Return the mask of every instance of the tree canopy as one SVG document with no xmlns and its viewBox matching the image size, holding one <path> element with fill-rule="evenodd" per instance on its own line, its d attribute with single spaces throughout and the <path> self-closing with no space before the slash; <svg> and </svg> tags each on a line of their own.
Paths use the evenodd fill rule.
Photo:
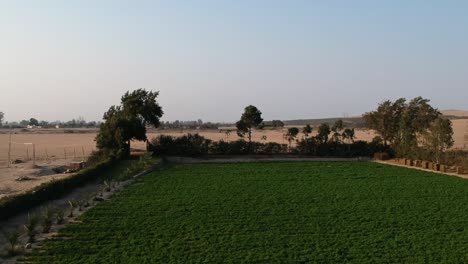
<svg viewBox="0 0 468 264">
<path fill-rule="evenodd" d="M 243 114 L 241 116 L 240 120 L 236 123 L 237 133 L 240 137 L 244 137 L 247 133 L 249 143 L 251 143 L 252 139 L 252 130 L 253 128 L 257 128 L 262 124 L 263 120 L 262 116 L 262 112 L 252 105 L 248 105 L 250 106 L 245 107 Z"/>
<path fill-rule="evenodd" d="M 381 137 L 385 144 L 389 144 L 396 152 L 398 156 L 410 158 L 415 158 L 421 155 L 421 148 L 425 144 L 420 144 L 421 138 L 435 146 L 442 146 L 444 150 L 454 142 L 450 143 L 452 139 L 453 131 L 451 133 L 451 122 L 441 118 L 441 113 L 429 104 L 430 100 L 421 97 L 417 97 L 407 102 L 403 97 L 393 102 L 388 100 L 381 103 L 375 111 L 364 114 L 364 119 L 368 128 L 375 130 Z M 425 146 L 426 150 L 433 147 Z"/>
<path fill-rule="evenodd" d="M 121 99 L 121 104 L 117 106 L 111 106 L 107 112 L 105 112 L 103 117 L 104 121 L 101 125 L 99 132 L 95 139 L 98 149 L 107 152 L 113 152 L 119 156 L 124 156 L 130 153 L 130 140 L 147 141 L 146 132 L 146 127 L 150 125 L 158 128 L 163 112 L 156 99 L 159 94 L 158 92 L 148 91 L 144 89 L 139 89 L 132 92 L 128 92 L 124 94 Z"/>
</svg>

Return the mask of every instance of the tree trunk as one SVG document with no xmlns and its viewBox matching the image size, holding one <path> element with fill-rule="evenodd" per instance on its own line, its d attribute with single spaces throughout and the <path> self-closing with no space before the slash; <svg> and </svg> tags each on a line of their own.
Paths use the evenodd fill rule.
<svg viewBox="0 0 468 264">
<path fill-rule="evenodd" d="M 248 130 L 249 147 L 249 153 L 253 152 L 252 151 L 252 139 L 251 141 L 252 135 L 252 130 L 250 127 Z"/>
</svg>

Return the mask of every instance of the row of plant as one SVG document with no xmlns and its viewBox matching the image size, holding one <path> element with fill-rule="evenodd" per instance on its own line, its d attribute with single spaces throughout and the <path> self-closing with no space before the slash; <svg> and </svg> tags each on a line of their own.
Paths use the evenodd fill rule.
<svg viewBox="0 0 468 264">
<path fill-rule="evenodd" d="M 49 233 L 53 225 L 61 225 L 65 223 L 65 218 L 72 219 L 75 215 L 76 211 L 80 212 L 91 206 L 96 202 L 101 202 L 104 198 L 106 193 L 112 192 L 122 186 L 122 182 L 130 179 L 137 174 L 149 168 L 155 161 L 150 155 L 146 154 L 135 160 L 128 160 L 120 161 L 118 165 L 109 167 L 107 172 L 99 175 L 97 179 L 101 178 L 102 182 L 98 191 L 87 193 L 76 199 L 72 199 L 68 201 L 68 208 L 64 208 L 45 206 L 41 209 L 39 213 L 29 213 L 26 223 L 22 227 L 18 227 L 9 231 L 2 231 L 4 237 L 8 244 L 6 248 L 8 256 L 14 256 L 24 251 L 22 250 L 31 248 L 31 244 L 35 242 L 36 235 L 40 233 Z"/>
<path fill-rule="evenodd" d="M 99 161 L 94 156 L 89 161 L 97 163 L 76 173 L 64 178 L 51 180 L 36 187 L 30 191 L 17 195 L 5 197 L 0 200 L 0 220 L 6 220 L 10 217 L 51 200 L 61 198 L 75 189 L 92 181 L 99 180 L 104 183 L 112 180 L 123 181 L 140 172 L 147 168 L 156 161 L 149 155 L 143 155 L 138 161 L 118 160 L 114 157 L 107 158 L 103 161 Z"/>
<path fill-rule="evenodd" d="M 32 249 L 32 244 L 36 242 L 36 236 L 39 234 L 45 234 L 49 233 L 54 225 L 59 226 L 65 224 L 67 219 L 73 219 L 76 215 L 76 211 L 81 212 L 85 209 L 91 206 L 96 202 L 103 201 L 104 194 L 117 189 L 121 183 L 117 180 L 107 179 L 103 183 L 99 191 L 87 194 L 77 199 L 68 200 L 68 208 L 53 207 L 47 206 L 42 207 L 39 213 L 29 213 L 25 224 L 21 227 L 14 228 L 8 231 L 2 231 L 4 237 L 7 243 L 6 247 L 7 257 L 15 256 L 21 253 L 26 249 Z"/>
</svg>

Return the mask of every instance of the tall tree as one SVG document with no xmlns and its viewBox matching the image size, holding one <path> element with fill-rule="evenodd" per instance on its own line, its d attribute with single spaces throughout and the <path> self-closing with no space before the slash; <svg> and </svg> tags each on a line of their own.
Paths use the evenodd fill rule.
<svg viewBox="0 0 468 264">
<path fill-rule="evenodd" d="M 350 129 L 352 128 L 345 128 L 342 134 L 342 137 L 343 139 L 348 141 L 348 143 L 353 143 L 354 141 L 355 136 L 355 132 L 354 128 Z"/>
<path fill-rule="evenodd" d="M 432 122 L 428 130 L 423 134 L 424 140 L 423 139 L 425 148 L 429 150 L 430 152 L 434 153 L 434 162 L 440 162 L 443 154 L 446 150 L 453 146 L 454 142 L 453 137 L 453 133 L 452 124 L 450 120 L 439 117 Z"/>
<path fill-rule="evenodd" d="M 0 128 L 3 124 L 4 116 L 4 113 L 0 111 Z"/>
<path fill-rule="evenodd" d="M 287 132 L 284 136 L 287 141 L 288 141 L 289 145 L 289 149 L 291 149 L 291 144 L 294 139 L 296 139 L 296 138 L 299 133 L 299 129 L 296 127 L 290 127 L 292 128 L 288 128 Z"/>
<path fill-rule="evenodd" d="M 322 123 L 318 128 L 318 134 L 316 135 L 316 139 L 321 143 L 327 143 L 329 138 L 329 135 L 331 132 L 330 126 L 326 123 Z"/>
<path fill-rule="evenodd" d="M 421 97 L 417 97 L 406 103 L 405 99 L 401 98 L 393 102 L 387 100 L 380 104 L 376 111 L 370 112 L 363 115 L 364 119 L 368 128 L 373 129 L 382 137 L 385 145 L 389 143 L 396 152 L 398 156 L 410 158 L 415 158 L 419 155 L 418 148 L 418 138 L 429 129 L 433 121 L 440 117 L 441 113 L 437 109 L 432 107 L 429 103 L 430 101 Z"/>
<path fill-rule="evenodd" d="M 370 112 L 364 114 L 363 117 L 367 127 L 376 131 L 382 138 L 384 142 L 384 146 L 388 144 L 393 145 L 394 141 L 398 137 L 400 122 L 400 117 L 406 105 L 405 106 L 406 99 L 401 98 L 393 102 L 389 100 L 383 102 L 378 106 L 377 110 Z"/>
<path fill-rule="evenodd" d="M 340 142 L 341 140 L 341 136 L 342 136 L 341 132 L 344 128 L 344 124 L 342 120 L 340 119 L 338 120 L 337 120 L 331 128 L 332 133 L 333 132 L 332 136 L 332 140 L 335 142 Z"/>
<path fill-rule="evenodd" d="M 39 125 L 39 121 L 38 120 L 34 118 L 30 118 L 29 123 L 29 125 L 34 126 L 38 126 Z"/>
<path fill-rule="evenodd" d="M 130 140 L 147 141 L 146 132 L 146 126 L 150 125 L 155 127 L 159 126 L 159 121 L 163 113 L 162 109 L 156 100 L 159 92 L 148 91 L 141 89 L 131 92 L 127 92 L 121 99 L 121 105 L 117 106 L 111 106 L 107 112 L 105 112 L 103 117 L 104 121 L 101 125 L 99 132 L 95 140 L 98 149 L 105 152 L 111 152 L 121 157 L 128 155 L 130 151 Z"/>
<path fill-rule="evenodd" d="M 252 105 L 248 105 L 244 110 L 244 113 L 242 114 L 240 119 L 236 124 L 237 129 L 237 133 L 240 137 L 244 137 L 247 134 L 249 145 L 251 145 L 252 139 L 252 132 L 253 128 L 257 128 L 262 124 L 263 120 L 261 116 L 262 112 L 257 109 L 258 108 Z"/>
<path fill-rule="evenodd" d="M 308 123 L 304 128 L 303 126 L 302 133 L 303 133 L 305 138 L 309 138 L 307 137 L 312 133 L 313 129 Z"/>
</svg>

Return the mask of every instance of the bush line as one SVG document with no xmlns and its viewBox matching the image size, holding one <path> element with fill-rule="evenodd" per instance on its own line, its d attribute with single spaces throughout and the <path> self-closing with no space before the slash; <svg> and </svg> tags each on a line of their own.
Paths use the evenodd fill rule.
<svg viewBox="0 0 468 264">
<path fill-rule="evenodd" d="M 86 168 L 79 172 L 59 180 L 53 180 L 42 184 L 27 192 L 20 194 L 6 197 L 0 200 L 0 220 L 5 220 L 13 216 L 26 211 L 45 202 L 63 197 L 64 195 L 69 193 L 76 188 L 82 186 L 91 180 L 98 179 L 100 174 L 101 174 L 112 165 L 115 163 L 115 159 L 109 159 L 98 163 L 92 167 Z"/>
</svg>

